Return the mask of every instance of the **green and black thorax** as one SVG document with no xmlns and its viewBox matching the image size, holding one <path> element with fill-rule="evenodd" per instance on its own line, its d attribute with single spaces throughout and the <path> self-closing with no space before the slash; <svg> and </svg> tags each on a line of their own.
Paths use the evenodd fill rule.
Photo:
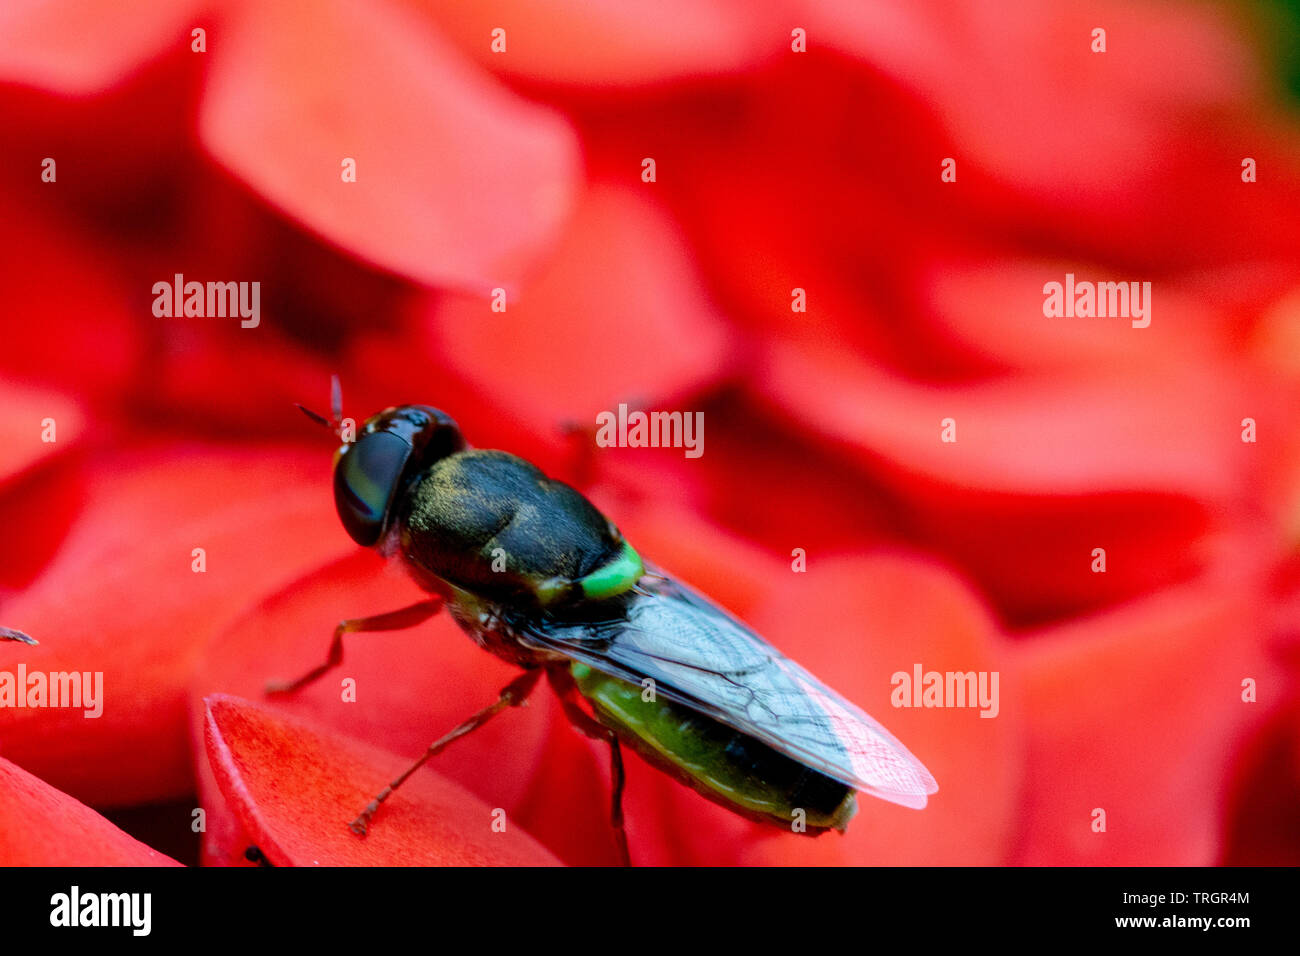
<svg viewBox="0 0 1300 956">
<path fill-rule="evenodd" d="M 369 419 L 357 441 L 341 448 L 335 472 L 335 499 L 343 523 L 355 541 L 366 546 L 397 547 L 421 583 L 445 593 L 458 591 L 519 607 L 560 614 L 586 603 L 611 598 L 633 587 L 643 570 L 639 556 L 624 540 L 616 527 L 575 489 L 547 477 L 531 463 L 503 451 L 469 449 L 454 421 L 436 408 L 410 405 L 388 409 Z"/>
<path fill-rule="evenodd" d="M 549 479 L 536 466 L 503 451 L 463 450 L 435 462 L 419 474 L 396 513 L 401 552 L 414 568 L 480 597 L 543 613 L 564 614 L 586 603 L 612 598 L 632 587 L 644 571 L 640 559 L 615 526 L 582 495 L 564 483 Z"/>
</svg>

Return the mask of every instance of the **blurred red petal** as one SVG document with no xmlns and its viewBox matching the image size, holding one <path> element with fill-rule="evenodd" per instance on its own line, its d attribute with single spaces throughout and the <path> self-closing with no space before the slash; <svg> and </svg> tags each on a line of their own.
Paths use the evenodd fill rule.
<svg viewBox="0 0 1300 956">
<path fill-rule="evenodd" d="M 238 319 L 216 325 L 209 319 L 200 319 L 201 325 L 191 325 L 189 320 L 161 319 L 151 368 L 141 376 L 135 415 L 145 427 L 171 426 L 190 434 L 203 429 L 209 435 L 286 435 L 298 439 L 321 438 L 293 404 L 318 405 L 336 365 L 272 328 L 242 330 Z M 322 475 L 328 474 L 328 445 L 322 447 Z"/>
<path fill-rule="evenodd" d="M 1046 4 L 1014 9 L 960 3 L 955 11 L 925 8 L 898 2 L 868 5 L 838 2 L 809 4 L 807 12 L 825 44 L 862 57 L 934 103 L 944 104 L 944 117 L 981 161 L 1002 166 L 1001 174 L 1022 189 L 1065 195 L 1077 191 L 1079 205 L 1098 205 L 1111 188 L 1134 189 L 1146 167 L 1141 158 L 1161 146 L 1172 112 L 1233 106 L 1257 90 L 1260 77 L 1243 39 L 1222 11 L 1207 6 L 1178 17 L 1169 16 L 1162 4 L 1110 2 L 1080 7 Z M 1108 30 L 1106 54 L 1092 53 L 1092 30 L 1101 24 Z"/>
<path fill-rule="evenodd" d="M 1243 750 L 1237 773 L 1237 785 L 1232 796 L 1222 852 L 1215 864 L 1230 866 L 1300 866 L 1300 712 L 1292 692 L 1290 706 L 1277 714 Z"/>
<path fill-rule="evenodd" d="M 177 862 L 129 836 L 90 808 L 56 789 L 4 758 L 0 758 L 0 866 L 180 866 Z"/>
<path fill-rule="evenodd" d="M 685 507 L 769 549 L 785 562 L 797 546 L 807 551 L 852 550 L 902 533 L 908 514 L 891 489 L 788 417 L 751 401 L 743 392 L 724 392 L 711 396 L 702 408 L 706 426 L 702 457 L 687 459 L 681 449 L 599 449 L 595 463 L 600 478 L 631 496 L 632 508 Z M 617 521 L 621 512 L 607 511 Z"/>
<path fill-rule="evenodd" d="M 1117 276 L 1112 267 L 1089 267 L 1084 264 L 1013 259 L 979 263 L 936 261 L 921 283 L 939 328 L 937 334 L 957 340 L 986 360 L 1007 368 L 1074 373 L 1082 366 L 1103 367 L 1108 374 L 1127 373 L 1142 377 L 1152 368 L 1198 362 L 1231 344 L 1225 317 L 1208 304 L 1209 298 L 1190 295 L 1175 282 L 1159 282 L 1158 314 L 1147 328 L 1136 329 L 1123 320 L 1051 319 L 1042 316 L 1044 283 L 1064 280 L 1065 273 L 1076 273 L 1080 280 Z"/>
<path fill-rule="evenodd" d="M 142 336 L 130 308 L 130 297 L 119 277 L 114 274 L 112 258 L 76 231 L 52 219 L 48 205 L 23 205 L 0 193 L 0 213 L 9 233 L 0 242 L 0 287 L 5 288 L 5 310 L 0 325 L 5 347 L 0 352 L 0 369 L 7 378 L 62 390 L 95 403 L 100 414 L 112 413 L 117 396 L 128 387 L 142 360 Z"/>
<path fill-rule="evenodd" d="M 97 719 L 84 718 L 81 708 L 17 708 L 0 710 L 6 756 L 60 788 L 97 805 L 122 805 L 187 793 L 192 789 L 184 698 L 200 648 L 253 594 L 292 578 L 348 542 L 331 514 L 327 458 L 308 453 L 193 445 L 103 455 L 88 476 L 82 516 L 38 581 L 5 605 L 6 623 L 26 630 L 42 643 L 21 649 L 16 657 L 31 671 L 103 672 L 103 714 Z M 194 548 L 205 548 L 206 572 L 193 572 Z"/>
<path fill-rule="evenodd" d="M 86 427 L 85 417 L 79 407 L 64 395 L 21 388 L 0 382 L 0 405 L 6 412 L 0 420 L 0 446 L 6 451 L 0 464 L 0 495 L 5 484 L 21 477 L 27 472 L 76 445 Z M 23 539 L 18 536 L 10 535 L 10 541 Z"/>
<path fill-rule="evenodd" d="M 169 49 L 189 49 L 196 15 L 208 5 L 196 0 L 38 0 L 10 0 L 0 7 L 0 78 L 69 95 L 85 95 L 101 91 L 122 81 L 146 62 Z"/>
<path fill-rule="evenodd" d="M 426 284 L 468 288 L 480 292 L 516 281 L 520 270 L 548 246 L 568 211 L 579 173 L 576 141 L 562 117 L 518 99 L 488 79 L 416 17 L 390 5 L 364 5 L 347 0 L 244 5 L 242 14 L 212 49 L 212 70 L 200 117 L 200 139 L 213 156 L 286 213 L 363 260 Z M 341 180 L 343 159 L 356 160 L 356 182 Z"/>
<path fill-rule="evenodd" d="M 1016 643 L 1014 651 L 1028 743 L 1018 861 L 1029 865 L 1209 865 L 1217 861 L 1228 801 L 1228 772 L 1244 739 L 1277 708 L 1288 686 L 1263 650 L 1263 601 L 1249 580 L 1226 576 L 1168 590 L 1104 615 L 1085 618 Z M 1243 679 L 1256 680 L 1258 703 L 1243 702 Z M 1093 814 L 1098 807 L 1106 812 L 1106 833 L 1092 832 Z"/>
<path fill-rule="evenodd" d="M 945 372 L 944 340 L 927 334 L 911 319 L 916 267 L 942 249 L 984 247 L 988 241 L 952 215 L 953 198 L 918 172 L 946 151 L 922 109 L 873 77 L 865 78 L 838 61 L 808 55 L 760 75 L 740 89 L 699 101 L 673 101 L 600 119 L 588 132 L 595 169 L 610 176 L 626 168 L 626 154 L 643 138 L 645 127 L 659 129 L 654 150 L 660 172 L 656 187 L 687 230 L 697 256 L 726 314 L 752 334 L 814 337 L 819 341 L 928 373 Z M 792 294 L 804 289 L 806 312 L 793 312 Z M 889 148 L 883 150 L 872 130 L 890 128 Z M 873 117 L 869 125 L 851 122 L 857 116 Z M 736 163 L 742 154 L 756 161 Z"/>
<path fill-rule="evenodd" d="M 560 0 L 541 6 L 529 0 L 495 0 L 491 3 L 414 0 L 413 4 L 435 20 L 439 27 L 486 67 L 537 80 L 573 84 L 592 89 L 658 83 L 685 78 L 730 73 L 752 68 L 762 61 L 790 50 L 792 24 L 783 9 L 736 0 L 664 0 L 655 4 L 593 4 L 579 0 Z M 493 29 L 505 29 L 505 53 L 492 53 Z"/>
<path fill-rule="evenodd" d="M 646 405 L 674 398 L 718 377 L 726 366 L 728 339 L 720 317 L 712 306 L 678 227 L 658 202 L 635 189 L 599 185 L 587 192 L 568 231 L 538 276 L 507 302 L 506 312 L 494 312 L 489 298 L 444 297 L 434 306 L 428 330 L 431 349 L 506 414 L 537 429 L 552 430 L 567 419 L 591 426 L 598 411 L 616 409 L 619 402 Z"/>
<path fill-rule="evenodd" d="M 206 699 L 207 753 L 222 791 L 251 837 L 272 864 L 285 865 L 559 865 L 559 861 L 507 817 L 505 832 L 494 831 L 494 809 L 457 785 L 428 770 L 417 773 L 381 807 L 365 839 L 352 833 L 347 825 L 381 788 L 409 765 L 409 759 L 315 729 L 238 698 L 218 694 Z"/>
<path fill-rule="evenodd" d="M 828 350 L 788 345 L 771 348 L 762 385 L 781 407 L 857 462 L 905 503 L 912 537 L 964 564 L 1011 615 L 1033 620 L 1050 613 L 1096 607 L 1182 580 L 1237 549 L 1236 527 L 1256 528 L 1241 506 L 1263 483 L 1263 461 L 1254 444 L 1241 442 L 1241 419 L 1249 414 L 1264 428 L 1276 429 L 1280 413 L 1277 397 L 1246 386 L 1242 370 L 1204 359 L 1200 368 L 1151 368 L 1131 376 L 1090 373 L 1019 376 L 972 385 L 928 387 L 905 381 Z M 1125 555 L 1124 564 L 1109 562 L 1105 576 L 1089 572 L 1093 547 Z M 954 421 L 956 441 L 941 441 L 945 418 Z M 1079 568 L 1078 573 L 1061 575 L 1062 566 Z"/>
<path fill-rule="evenodd" d="M 825 349 L 772 347 L 763 366 L 765 387 L 786 408 L 802 417 L 809 428 L 834 440 L 849 442 L 926 475 L 957 484 L 1002 491 L 1066 495 L 1108 490 L 1152 490 L 1214 501 L 1230 499 L 1250 472 L 1249 459 L 1235 461 L 1225 450 L 1240 450 L 1240 407 L 1251 398 L 1236 373 L 1225 365 L 1181 370 L 1154 368 L 1141 377 L 1110 377 L 1087 373 L 1006 379 L 966 386 L 924 387 L 898 379 Z M 941 422 L 950 416 L 957 424 L 955 442 L 940 441 Z"/>
<path fill-rule="evenodd" d="M 4 527 L 8 546 L 0 549 L 0 587 L 19 588 L 27 586 L 56 551 L 79 512 L 82 488 L 81 475 L 87 425 L 81 408 L 60 394 L 25 390 L 0 383 L 0 405 L 7 413 L 0 421 L 0 446 L 7 450 L 0 468 L 0 524 Z"/>
<path fill-rule="evenodd" d="M 1111 257 L 1152 264 L 1229 259 L 1295 258 L 1300 236 L 1290 211 L 1300 197 L 1291 130 L 1257 106 L 1271 97 L 1265 72 L 1245 27 L 1248 20 L 1218 5 L 1204 5 L 1174 16 L 1166 3 L 1111 3 L 1000 5 L 958 4 L 950 9 L 903 3 L 809 3 L 810 34 L 881 71 L 935 111 L 947 128 L 965 183 L 989 180 L 1007 199 L 979 204 L 987 223 L 1004 222 L 1017 233 L 1080 242 Z M 1242 157 L 1250 155 L 1277 174 L 1265 186 L 1243 188 L 1238 176 Z M 1107 30 L 1106 52 L 1093 53 L 1093 29 Z M 971 194 L 960 186 L 953 200 L 961 205 Z"/>
</svg>

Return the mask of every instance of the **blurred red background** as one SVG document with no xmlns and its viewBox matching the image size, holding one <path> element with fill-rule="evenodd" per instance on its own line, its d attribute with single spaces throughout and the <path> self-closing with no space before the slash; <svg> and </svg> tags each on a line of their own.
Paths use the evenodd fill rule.
<svg viewBox="0 0 1300 956">
<path fill-rule="evenodd" d="M 1295 689 L 1300 613 L 1300 90 L 1294 4 L 685 1 L 138 2 L 13 0 L 0 9 L 0 436 L 0 622 L 40 638 L 39 648 L 0 643 L 0 669 L 103 671 L 104 716 L 54 709 L 0 709 L 0 863 L 131 862 L 240 862 L 250 841 L 273 845 L 282 862 L 611 862 L 605 753 L 570 731 L 544 694 L 446 752 L 381 837 L 360 843 L 339 828 L 406 758 L 489 700 L 511 675 L 443 618 L 412 632 L 353 637 L 342 674 L 357 679 L 357 703 L 342 703 L 331 680 L 288 702 L 264 700 L 261 685 L 317 662 L 335 622 L 408 604 L 415 587 L 351 543 L 332 513 L 328 444 L 291 405 L 325 406 L 330 373 L 340 374 L 350 417 L 407 401 L 444 407 L 476 446 L 505 448 L 582 487 L 645 555 L 712 595 L 885 723 L 930 768 L 942 789 L 920 814 L 867 799 L 847 836 L 804 840 L 734 818 L 633 759 L 626 804 L 634 859 L 646 863 L 1258 864 L 1300 862 L 1300 716 Z M 705 450 L 601 448 L 578 470 L 567 430 L 621 404 L 704 412 Z M 1000 713 L 890 707 L 891 673 L 925 669 L 1000 672 Z M 1152 322 L 1043 316 L 1043 284 L 1064 277 L 1152 283 Z M 155 281 L 259 281 L 261 321 L 153 315 Z M 436 821 L 503 807 L 515 842 L 469 841 Z"/>
</svg>

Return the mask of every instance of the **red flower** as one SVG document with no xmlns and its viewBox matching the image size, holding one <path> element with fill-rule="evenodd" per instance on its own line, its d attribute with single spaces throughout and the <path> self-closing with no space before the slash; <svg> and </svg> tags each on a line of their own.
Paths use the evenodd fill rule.
<svg viewBox="0 0 1300 956">
<path fill-rule="evenodd" d="M 333 515 L 328 450 L 291 402 L 319 408 L 329 374 L 340 373 L 350 417 L 409 400 L 445 407 L 476 446 L 508 449 L 583 487 L 644 555 L 724 604 L 888 726 L 932 770 L 942 789 L 920 814 L 865 798 L 849 833 L 810 840 L 746 822 L 630 757 L 625 804 L 637 863 L 1246 864 L 1300 859 L 1295 688 L 1300 600 L 1300 444 L 1288 420 L 1298 401 L 1300 139 L 1273 94 L 1256 25 L 1233 7 L 1169 11 L 1150 3 L 1036 10 L 957 2 L 939 14 L 905 3 L 693 3 L 440 5 L 326 0 L 310 3 L 9 3 L 0 15 L 0 101 L 9 146 L 1 157 L 0 352 L 0 622 L 38 637 L 38 647 L 0 641 L 0 673 L 101 675 L 103 708 L 0 706 L 0 806 L 42 825 L 0 828 L 0 863 L 172 863 L 94 813 L 192 799 L 205 824 L 190 861 L 246 865 L 249 845 L 270 863 L 615 863 L 606 750 L 573 732 L 546 689 L 449 748 L 387 802 L 365 841 L 345 826 L 383 784 L 447 730 L 492 700 L 515 671 L 474 646 L 445 613 L 411 632 L 348 635 L 343 667 L 293 697 L 266 699 L 263 686 L 320 662 L 335 622 L 406 606 L 422 595 L 400 569 L 354 547 Z M 584 465 L 566 428 L 620 405 L 704 413 L 704 450 L 601 448 Z M 1152 283 L 1151 323 L 1044 315 L 1043 286 L 1064 277 Z M 152 289 L 175 278 L 260 283 L 259 318 L 155 316 Z M 999 676 L 995 718 L 970 707 L 896 707 L 894 676 L 914 669 Z"/>
</svg>

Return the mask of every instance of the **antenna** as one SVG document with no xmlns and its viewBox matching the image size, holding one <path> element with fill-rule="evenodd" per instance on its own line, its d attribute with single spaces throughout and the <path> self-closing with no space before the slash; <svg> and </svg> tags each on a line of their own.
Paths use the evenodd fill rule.
<svg viewBox="0 0 1300 956">
<path fill-rule="evenodd" d="M 340 432 L 342 421 L 342 406 L 341 383 L 338 375 L 334 373 L 331 377 L 331 400 L 330 404 L 332 419 L 328 419 L 299 403 L 294 403 L 296 407 L 315 423 L 328 429 L 335 434 L 341 436 Z"/>
</svg>

